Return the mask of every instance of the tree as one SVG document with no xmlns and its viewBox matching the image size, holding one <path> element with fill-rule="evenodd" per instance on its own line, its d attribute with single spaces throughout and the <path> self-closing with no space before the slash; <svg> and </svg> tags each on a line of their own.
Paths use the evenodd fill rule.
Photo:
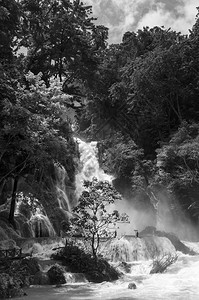
<svg viewBox="0 0 199 300">
<path fill-rule="evenodd" d="M 112 135 L 108 137 L 99 143 L 99 147 L 101 156 L 100 158 L 103 169 L 110 173 L 115 177 L 120 178 L 125 178 L 127 181 L 131 176 L 136 166 L 138 161 L 140 161 L 143 157 L 143 150 L 139 148 L 131 138 L 123 136 L 121 133 L 113 132 L 112 131 Z M 117 143 L 114 142 L 117 141 Z"/>
<path fill-rule="evenodd" d="M 85 189 L 79 199 L 78 205 L 73 209 L 74 216 L 72 220 L 71 220 L 74 228 L 72 229 L 81 232 L 85 239 L 88 239 L 91 244 L 92 253 L 94 258 L 97 258 L 97 255 L 100 243 L 100 238 L 105 237 L 110 239 L 113 235 L 110 225 L 114 223 L 119 219 L 119 215 L 117 211 L 111 211 L 110 203 L 112 205 L 115 201 L 123 199 L 120 195 L 109 182 L 103 182 L 93 178 L 92 182 L 84 182 Z"/>
<path fill-rule="evenodd" d="M 94 80 L 94 76 L 98 62 L 98 52 L 106 46 L 106 41 L 108 37 L 107 28 L 100 26 L 95 26 L 93 22 L 94 18 L 90 16 L 92 12 L 91 6 L 87 6 L 78 0 L 73 1 L 69 0 L 54 1 L 50 0 L 41 1 L 37 0 L 23 0 L 21 3 L 23 14 L 22 22 L 23 34 L 23 38 L 20 44 L 28 48 L 27 64 L 27 68 L 35 74 L 39 72 L 43 72 L 43 78 L 47 84 L 49 79 L 53 75 L 59 76 L 60 81 L 65 80 L 65 84 L 69 84 L 75 79 L 81 80 L 85 83 Z"/>
<path fill-rule="evenodd" d="M 5 0 L 0 2 L 0 29 L 1 27 L 0 34 L 0 62 L 7 63 L 12 61 L 13 59 L 13 48 L 15 45 L 16 39 L 18 35 L 20 20 L 20 15 L 19 6 L 15 0 Z"/>
<path fill-rule="evenodd" d="M 177 198 L 180 204 L 181 209 L 189 215 L 193 221 L 198 222 L 199 210 L 198 194 L 199 190 L 199 125 L 195 123 L 190 124 L 184 121 L 179 128 L 177 132 L 175 132 L 168 143 L 163 145 L 161 148 L 157 149 L 157 166 L 156 181 L 162 185 L 166 186 L 171 195 L 175 199 Z M 177 210 L 179 209 L 176 204 L 177 203 L 174 199 L 173 207 Z"/>
<path fill-rule="evenodd" d="M 13 225 L 17 189 L 19 179 L 23 177 L 27 181 L 31 176 L 32 185 L 35 181 L 38 185 L 36 191 L 40 190 L 41 184 L 45 182 L 49 169 L 54 165 L 62 165 L 67 171 L 71 182 L 74 182 L 75 164 L 74 159 L 77 152 L 76 145 L 72 137 L 72 133 L 70 120 L 67 114 L 66 102 L 70 100 L 70 96 L 64 94 L 61 89 L 61 84 L 55 80 L 52 81 L 50 87 L 46 87 L 45 83 L 41 80 L 42 74 L 35 75 L 29 72 L 26 77 L 27 86 L 22 86 L 18 85 L 18 89 L 15 93 L 16 100 L 13 104 L 7 98 L 2 112 L 3 118 L 3 125 L 0 132 L 1 141 L 0 154 L 0 183 L 10 178 L 14 180 L 9 220 Z"/>
</svg>

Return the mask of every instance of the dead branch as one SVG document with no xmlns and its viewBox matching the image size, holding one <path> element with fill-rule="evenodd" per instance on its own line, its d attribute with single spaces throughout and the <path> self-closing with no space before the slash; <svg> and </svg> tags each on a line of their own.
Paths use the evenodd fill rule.
<svg viewBox="0 0 199 300">
<path fill-rule="evenodd" d="M 178 257 L 177 255 L 166 254 L 161 257 L 157 257 L 157 258 L 153 260 L 152 267 L 150 274 L 159 273 L 163 273 L 167 268 L 167 267 L 176 262 L 176 261 Z"/>
</svg>

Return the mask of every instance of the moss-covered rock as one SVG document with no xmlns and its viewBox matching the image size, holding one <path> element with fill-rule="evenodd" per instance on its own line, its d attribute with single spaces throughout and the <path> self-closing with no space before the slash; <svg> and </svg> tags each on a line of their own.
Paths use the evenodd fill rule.
<svg viewBox="0 0 199 300">
<path fill-rule="evenodd" d="M 86 253 L 81 249 L 76 246 L 68 245 L 63 249 L 59 250 L 56 254 L 53 255 L 53 258 L 57 260 L 61 260 L 63 265 L 67 267 L 70 272 L 78 273 L 82 273 L 85 275 L 86 279 L 92 282 L 96 282 L 97 283 L 105 281 L 110 281 L 117 280 L 119 277 L 119 272 L 116 271 L 105 259 L 101 258 L 94 258 L 88 253 Z"/>
<path fill-rule="evenodd" d="M 48 274 L 44 273 L 46 272 L 38 271 L 34 276 L 32 284 L 35 285 L 49 285 L 50 283 L 49 277 Z"/>
<path fill-rule="evenodd" d="M 85 274 L 85 276 L 87 280 L 92 282 L 99 283 L 105 281 L 110 281 L 117 280 L 119 277 L 119 273 L 104 259 L 98 259 L 95 263 L 93 260 L 93 268 L 92 270 L 88 270 Z"/>
<path fill-rule="evenodd" d="M 62 284 L 66 283 L 66 280 L 64 274 L 64 269 L 60 266 L 56 264 L 57 265 L 52 266 L 48 271 L 47 273 L 49 280 L 50 284 Z"/>
</svg>

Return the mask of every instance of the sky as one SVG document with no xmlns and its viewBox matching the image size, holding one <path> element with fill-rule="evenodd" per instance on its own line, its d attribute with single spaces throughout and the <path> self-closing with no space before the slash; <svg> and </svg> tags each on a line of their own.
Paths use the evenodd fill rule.
<svg viewBox="0 0 199 300">
<path fill-rule="evenodd" d="M 136 32 L 137 30 L 147 26 L 151 28 L 155 26 L 163 26 L 184 34 L 188 34 L 193 25 L 195 22 L 197 11 L 196 7 L 199 6 L 199 0 L 84 0 L 84 4 L 92 5 L 93 11 L 93 16 L 98 18 L 96 24 L 104 25 L 109 28 L 109 43 L 121 43 L 123 34 L 128 31 L 132 31 Z"/>
</svg>

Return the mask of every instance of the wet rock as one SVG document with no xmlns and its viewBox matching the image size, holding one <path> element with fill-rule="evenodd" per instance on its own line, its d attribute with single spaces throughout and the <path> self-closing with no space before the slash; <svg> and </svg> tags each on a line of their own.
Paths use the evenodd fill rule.
<svg viewBox="0 0 199 300">
<path fill-rule="evenodd" d="M 84 274 L 82 273 L 73 273 L 72 276 L 74 280 L 74 282 L 87 282 L 87 279 L 86 279 Z"/>
<path fill-rule="evenodd" d="M 67 245 L 64 249 L 62 249 L 55 254 L 52 255 L 53 259 L 55 259 L 62 262 L 62 264 L 68 268 L 68 271 L 75 273 L 83 273 L 88 281 L 99 283 L 105 281 L 110 281 L 117 280 L 119 277 L 119 272 L 110 265 L 106 260 L 102 258 L 98 258 L 98 259 L 92 257 L 90 254 L 86 253 L 81 249 L 76 246 Z"/>
<path fill-rule="evenodd" d="M 47 274 L 41 271 L 38 271 L 34 276 L 33 281 L 33 285 L 49 285 L 50 283 L 50 282 L 49 278 Z"/>
<path fill-rule="evenodd" d="M 64 277 L 64 272 L 63 268 L 58 265 L 56 265 L 52 266 L 48 271 L 47 274 L 49 278 L 50 284 L 62 284 L 66 283 L 65 276 Z"/>
<path fill-rule="evenodd" d="M 129 289 L 136 289 L 137 287 L 135 283 L 133 282 L 131 283 L 129 283 L 128 288 Z"/>
<path fill-rule="evenodd" d="M 130 273 L 131 271 L 131 264 L 129 264 L 126 262 L 123 262 L 119 263 L 119 264 L 117 268 L 120 270 L 121 270 L 122 273 Z"/>
<path fill-rule="evenodd" d="M 89 271 L 85 272 L 85 276 L 87 280 L 96 283 L 100 283 L 104 281 L 113 281 L 118 279 L 119 277 L 119 272 L 109 264 L 106 260 L 102 259 L 98 259 L 98 261 L 97 262 L 93 261 L 93 266 L 92 270 L 87 270 Z"/>
</svg>

